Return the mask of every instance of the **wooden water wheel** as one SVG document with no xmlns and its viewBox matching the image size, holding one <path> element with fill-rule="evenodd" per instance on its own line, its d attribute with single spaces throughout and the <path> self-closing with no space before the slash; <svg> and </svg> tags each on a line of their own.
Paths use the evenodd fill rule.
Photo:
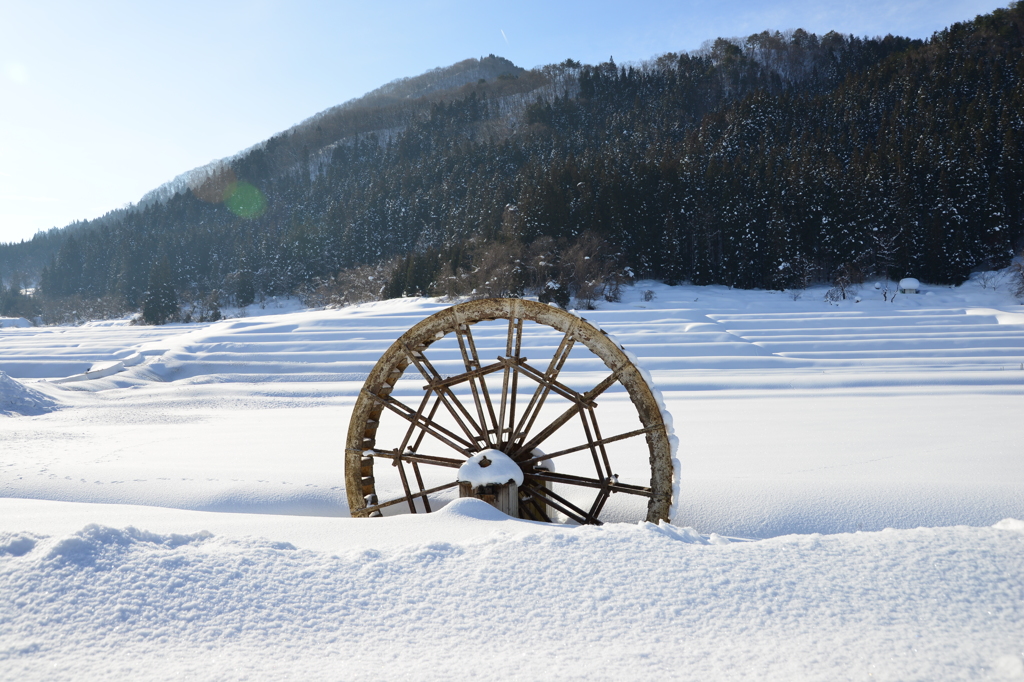
<svg viewBox="0 0 1024 682">
<path fill-rule="evenodd" d="M 632 496 L 622 508 L 650 521 L 668 520 L 672 493 L 673 464 L 669 436 L 658 403 L 648 383 L 623 349 L 603 332 L 579 316 L 545 304 L 521 299 L 483 299 L 451 306 L 415 324 L 387 349 L 370 373 L 356 401 L 349 426 L 346 451 L 346 481 L 350 512 L 356 517 L 379 516 L 405 510 L 413 513 L 430 512 L 458 493 L 457 469 L 476 453 L 494 448 L 510 456 L 521 467 L 525 480 L 519 488 L 519 515 L 527 519 L 600 524 L 612 495 Z M 615 432 L 608 436 L 601 423 L 613 424 Z"/>
</svg>

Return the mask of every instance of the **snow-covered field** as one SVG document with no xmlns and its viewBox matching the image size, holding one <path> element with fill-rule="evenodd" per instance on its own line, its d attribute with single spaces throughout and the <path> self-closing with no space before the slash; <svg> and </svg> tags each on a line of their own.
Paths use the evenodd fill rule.
<svg viewBox="0 0 1024 682">
<path fill-rule="evenodd" d="M 347 419 L 366 374 L 385 348 L 416 321 L 448 304 L 410 298 L 332 311 L 301 311 L 288 301 L 215 324 L 142 327 L 110 322 L 71 328 L 4 326 L 0 335 L 0 410 L 0 679 L 185 678 L 207 679 L 358 678 L 369 673 L 405 679 L 479 678 L 484 679 L 1024 679 L 1024 522 L 1024 493 L 1024 307 L 1006 293 L 970 282 L 955 289 L 934 287 L 887 302 L 870 285 L 836 307 L 823 303 L 822 290 L 786 293 L 640 283 L 617 303 L 584 313 L 636 354 L 664 395 L 680 441 L 680 493 L 674 526 L 614 522 L 599 528 L 543 525 L 510 519 L 473 500 L 454 501 L 432 515 L 348 519 L 343 466 Z M 602 418 L 606 434 L 632 419 L 626 394 L 609 392 Z M 562 378 L 593 386 L 594 364 L 571 355 Z M 608 504 L 612 518 L 636 518 L 635 498 L 619 495 Z M 643 466 L 622 473 L 643 478 Z"/>
</svg>

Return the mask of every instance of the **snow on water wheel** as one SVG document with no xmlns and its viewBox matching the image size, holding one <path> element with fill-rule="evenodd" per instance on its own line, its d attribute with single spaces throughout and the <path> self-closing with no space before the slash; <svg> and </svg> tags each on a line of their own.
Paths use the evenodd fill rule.
<svg viewBox="0 0 1024 682">
<path fill-rule="evenodd" d="M 510 456 L 521 468 L 524 480 L 518 489 L 520 518 L 598 524 L 603 520 L 668 520 L 672 495 L 673 463 L 669 434 L 658 402 L 640 370 L 617 343 L 581 317 L 546 304 L 520 299 L 483 299 L 451 306 L 417 323 L 392 344 L 372 369 L 355 403 L 349 427 L 346 451 L 346 483 L 351 515 L 362 517 L 408 512 L 430 512 L 458 495 L 458 470 L 473 454 L 494 448 Z"/>
</svg>

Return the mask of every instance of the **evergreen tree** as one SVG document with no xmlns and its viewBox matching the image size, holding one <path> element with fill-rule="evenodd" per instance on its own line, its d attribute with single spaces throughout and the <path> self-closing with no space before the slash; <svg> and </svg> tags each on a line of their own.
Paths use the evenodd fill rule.
<svg viewBox="0 0 1024 682">
<path fill-rule="evenodd" d="M 142 316 L 144 321 L 149 324 L 159 325 L 175 319 L 178 313 L 178 297 L 173 282 L 173 278 L 169 262 L 166 256 L 162 256 L 154 265 L 150 274 L 148 287 L 143 300 Z"/>
</svg>

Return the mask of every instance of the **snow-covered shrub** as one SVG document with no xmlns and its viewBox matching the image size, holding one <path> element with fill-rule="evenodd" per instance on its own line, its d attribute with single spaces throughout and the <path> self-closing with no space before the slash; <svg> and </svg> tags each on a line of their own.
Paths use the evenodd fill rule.
<svg viewBox="0 0 1024 682">
<path fill-rule="evenodd" d="M 538 296 L 539 301 L 545 303 L 553 303 L 564 309 L 569 308 L 570 298 L 568 288 L 553 280 L 545 284 Z"/>
<path fill-rule="evenodd" d="M 113 295 L 95 298 L 76 295 L 67 297 L 53 298 L 45 296 L 40 298 L 42 312 L 41 316 L 43 324 L 50 325 L 77 325 L 90 320 L 122 318 L 133 310 L 122 296 Z"/>
<path fill-rule="evenodd" d="M 521 297 L 524 293 L 526 283 L 522 259 L 522 246 L 517 242 L 506 242 L 494 241 L 481 246 L 475 251 L 473 259 L 474 269 L 470 278 L 474 285 L 475 296 L 483 298 L 494 297 Z"/>
<path fill-rule="evenodd" d="M 834 271 L 833 275 L 832 288 L 825 294 L 825 300 L 830 303 L 840 300 L 845 300 L 850 293 L 853 285 L 864 282 L 864 276 L 862 271 L 856 263 L 847 262 L 842 264 Z"/>
<path fill-rule="evenodd" d="M 978 285 L 983 289 L 988 289 L 997 290 L 1003 279 L 1004 273 L 1000 271 L 990 270 L 978 272 L 974 278 Z"/>
<path fill-rule="evenodd" d="M 205 294 L 192 290 L 187 291 L 181 294 L 178 320 L 184 323 L 199 322 L 213 322 L 221 319 L 220 300 L 221 292 L 217 289 Z"/>
<path fill-rule="evenodd" d="M 595 308 L 595 302 L 599 297 L 603 297 L 612 273 L 616 270 L 613 256 L 607 255 L 606 241 L 594 233 L 588 231 L 579 236 L 562 254 L 563 278 L 568 284 L 570 294 L 575 298 L 577 307 L 584 310 L 591 310 Z"/>
<path fill-rule="evenodd" d="M 315 308 L 339 307 L 372 301 L 381 300 L 386 288 L 394 275 L 399 259 L 394 259 L 390 261 L 373 265 L 362 265 L 340 271 L 335 277 L 319 278 L 297 290 L 296 293 L 305 306 Z"/>
<path fill-rule="evenodd" d="M 526 244 L 517 238 L 470 240 L 469 245 L 456 260 L 442 264 L 430 288 L 430 293 L 451 299 L 466 296 L 478 298 L 536 296 L 543 302 L 552 302 L 567 308 L 574 298 L 576 308 L 592 310 L 600 298 L 613 302 L 620 299 L 622 285 L 632 281 L 632 271 L 617 266 L 618 254 L 610 254 L 605 241 L 593 233 L 586 232 L 571 241 L 559 240 L 543 235 Z M 390 287 L 389 292 L 394 293 L 396 287 Z"/>
</svg>

